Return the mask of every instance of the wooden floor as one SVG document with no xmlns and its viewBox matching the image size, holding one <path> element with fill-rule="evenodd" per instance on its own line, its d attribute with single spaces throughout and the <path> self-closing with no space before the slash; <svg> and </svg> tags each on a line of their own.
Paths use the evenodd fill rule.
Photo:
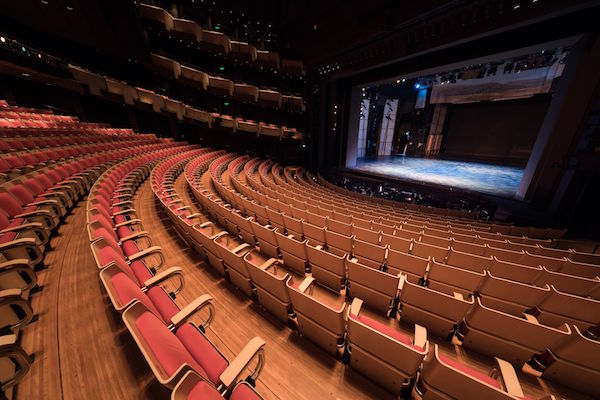
<svg viewBox="0 0 600 400">
<path fill-rule="evenodd" d="M 170 393 L 158 384 L 138 349 L 126 330 L 119 314 L 114 311 L 100 282 L 97 269 L 89 247 L 84 200 L 73 210 L 51 241 L 52 250 L 47 252 L 45 263 L 49 268 L 38 274 L 43 291 L 30 300 L 40 319 L 24 329 L 22 339 L 23 349 L 36 355 L 31 371 L 19 385 L 16 394 L 16 399 L 169 399 Z M 155 200 L 148 181 L 140 188 L 135 199 L 135 206 L 146 230 L 150 232 L 154 244 L 162 247 L 168 266 L 180 266 L 184 269 L 185 289 L 177 298 L 179 306 L 185 305 L 201 294 L 209 293 L 215 300 L 216 317 L 208 331 L 208 336 L 230 361 L 254 335 L 266 339 L 266 365 L 256 385 L 258 391 L 267 399 L 390 399 L 394 397 L 303 338 L 291 328 L 277 320 L 213 271 L 179 238 Z M 557 389 L 531 377 L 521 380 L 527 395 L 539 396 Z M 175 187 L 186 203 L 196 207 L 184 178 L 180 175 Z M 461 350 L 446 343 L 439 343 L 449 352 L 455 352 L 461 360 L 464 355 Z M 581 398 L 570 393 L 565 398 Z"/>
</svg>

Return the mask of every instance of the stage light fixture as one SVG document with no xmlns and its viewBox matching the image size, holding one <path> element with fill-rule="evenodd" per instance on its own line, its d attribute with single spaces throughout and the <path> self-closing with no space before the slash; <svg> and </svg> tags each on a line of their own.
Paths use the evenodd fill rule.
<svg viewBox="0 0 600 400">
<path fill-rule="evenodd" d="M 406 82 L 406 80 L 404 77 L 401 81 L 402 83 Z"/>
<path fill-rule="evenodd" d="M 414 87 L 415 89 L 419 89 L 421 88 L 421 84 L 417 82 L 418 83 L 415 83 Z"/>
<path fill-rule="evenodd" d="M 398 85 L 400 82 L 399 78 L 396 82 Z"/>
<path fill-rule="evenodd" d="M 6 41 L 5 37 L 1 36 L 3 37 L 0 37 L 0 41 L 3 43 L 7 42 Z"/>
</svg>

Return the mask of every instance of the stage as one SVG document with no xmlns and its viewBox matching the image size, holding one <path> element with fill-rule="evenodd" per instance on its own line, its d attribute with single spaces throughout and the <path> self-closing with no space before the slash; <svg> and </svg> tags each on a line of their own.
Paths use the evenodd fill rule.
<svg viewBox="0 0 600 400">
<path fill-rule="evenodd" d="M 523 169 L 514 167 L 471 162 L 416 158 L 404 156 L 393 156 L 374 159 L 357 159 L 356 167 L 353 169 L 381 176 L 386 176 L 425 184 L 429 183 L 443 186 L 506 197 L 514 197 L 518 189 L 523 173 Z"/>
</svg>

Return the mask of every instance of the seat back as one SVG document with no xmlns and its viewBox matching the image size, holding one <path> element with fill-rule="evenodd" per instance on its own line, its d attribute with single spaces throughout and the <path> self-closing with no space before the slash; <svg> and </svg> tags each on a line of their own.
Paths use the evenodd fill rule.
<svg viewBox="0 0 600 400">
<path fill-rule="evenodd" d="M 347 340 L 351 351 L 350 360 L 350 366 L 358 370 L 398 396 L 402 389 L 408 385 L 419 367 L 429 348 L 429 342 L 425 340 L 422 347 L 415 345 L 410 337 L 400 332 L 396 329 L 383 324 L 361 313 L 360 308 L 350 307 L 347 314 L 348 333 Z"/>
<path fill-rule="evenodd" d="M 429 288 L 412 283 L 404 280 L 400 294 L 401 314 L 401 320 L 426 327 L 430 335 L 446 340 L 453 331 L 456 325 L 463 319 L 467 312 L 474 303 L 474 299 L 467 300 L 459 296 L 455 296 L 436 291 Z"/>
<path fill-rule="evenodd" d="M 551 290 L 547 284 L 540 287 L 519 282 L 494 276 L 491 272 L 486 271 L 486 275 L 477 290 L 478 294 L 484 298 L 485 303 L 494 309 L 515 315 L 519 315 L 537 305 L 542 303 L 545 298 L 549 295 Z"/>
<path fill-rule="evenodd" d="M 320 244 L 307 241 L 306 246 L 307 255 L 312 275 L 322 284 L 338 292 L 344 283 L 345 273 L 345 261 L 346 253 L 337 252 L 334 248 L 329 248 L 326 252 Z"/>
<path fill-rule="evenodd" d="M 359 297 L 366 302 L 369 306 L 386 315 L 397 295 L 400 275 L 394 275 L 368 267 L 356 261 L 352 261 L 348 256 L 346 259 L 346 266 L 348 282 L 348 290 L 351 298 Z"/>
<path fill-rule="evenodd" d="M 286 283 L 291 300 L 298 319 L 298 328 L 301 334 L 317 344 L 331 354 L 336 355 L 345 333 L 345 323 L 344 318 L 345 302 L 343 301 L 333 304 L 328 303 L 323 299 L 319 299 L 311 294 L 319 289 L 318 284 L 314 279 L 309 277 L 304 280 L 298 281 L 289 276 Z M 310 284 L 304 284 L 305 281 Z"/>
<path fill-rule="evenodd" d="M 430 260 L 403 252 L 393 250 L 388 248 L 387 263 L 387 270 L 390 274 L 397 275 L 401 272 L 407 276 L 407 280 L 413 283 L 418 284 L 420 280 L 424 277 L 426 270 Z"/>
<path fill-rule="evenodd" d="M 543 273 L 543 268 L 539 266 L 535 267 L 526 266 L 516 263 L 506 261 L 502 261 L 494 256 L 494 258 L 489 270 L 494 276 L 524 283 L 531 283 L 536 281 L 539 276 Z"/>
<path fill-rule="evenodd" d="M 519 368 L 535 354 L 540 353 L 560 343 L 571 335 L 571 331 L 568 325 L 564 324 L 558 328 L 554 328 L 530 321 L 521 317 L 495 310 L 482 303 L 484 299 L 477 297 L 474 305 L 467 314 L 464 321 L 468 329 L 462 345 L 490 356 L 499 356 Z"/>
<path fill-rule="evenodd" d="M 461 294 L 464 298 L 468 298 L 479 286 L 485 275 L 485 272 L 476 272 L 463 269 L 436 262 L 436 260 L 432 260 L 429 266 L 429 271 L 427 277 L 427 286 L 435 290 L 451 295 L 455 292 Z"/>
<path fill-rule="evenodd" d="M 450 249 L 449 247 L 441 247 L 421 242 L 413 241 L 412 254 L 423 258 L 427 258 L 431 257 L 439 262 L 444 262 L 447 256 Z"/>
<path fill-rule="evenodd" d="M 512 399 L 515 400 L 519 397 L 514 397 L 503 391 L 499 381 L 485 374 L 453 360 L 450 357 L 443 355 L 436 344 L 431 350 L 424 360 L 420 383 L 427 392 L 431 391 L 434 398 L 471 399 L 504 400 Z"/>
</svg>

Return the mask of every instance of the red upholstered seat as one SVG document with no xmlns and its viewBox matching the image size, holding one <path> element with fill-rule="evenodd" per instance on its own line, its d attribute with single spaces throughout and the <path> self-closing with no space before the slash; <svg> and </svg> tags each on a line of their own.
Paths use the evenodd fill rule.
<svg viewBox="0 0 600 400">
<path fill-rule="evenodd" d="M 201 381 L 195 385 L 188 395 L 187 400 L 223 400 L 223 398 L 216 389 L 206 382 Z"/>
<path fill-rule="evenodd" d="M 116 293 L 119 297 L 120 302 L 124 305 L 130 302 L 131 300 L 136 299 L 143 303 L 146 307 L 157 315 L 161 315 L 149 297 L 144 294 L 138 285 L 133 281 L 124 273 L 120 272 L 111 277 L 111 281 Z"/>
<path fill-rule="evenodd" d="M 12 241 L 16 239 L 17 234 L 13 232 L 9 232 L 1 234 L 0 235 L 0 244 L 3 244 Z"/>
<path fill-rule="evenodd" d="M 165 324 L 170 324 L 170 319 L 180 310 L 177 306 L 165 291 L 159 287 L 152 287 L 145 294 L 131 278 L 124 273 L 116 273 L 111 279 L 112 284 L 116 291 L 120 301 L 123 305 L 128 303 L 134 299 L 141 301 L 146 307 L 157 315 L 161 316 Z"/>
<path fill-rule="evenodd" d="M 36 210 L 35 206 L 28 207 L 25 209 L 23 209 L 16 199 L 12 197 L 9 193 L 1 192 L 0 195 L 0 208 L 5 211 L 9 218 L 13 218 L 14 216 L 22 213 Z"/>
<path fill-rule="evenodd" d="M 259 400 L 262 398 L 246 384 L 240 384 L 236 386 L 236 387 L 231 396 L 229 400 Z"/>
<path fill-rule="evenodd" d="M 140 250 L 134 240 L 129 240 L 122 243 L 122 247 L 126 255 L 129 256 L 133 255 L 139 252 Z"/>
<path fill-rule="evenodd" d="M 177 336 L 197 362 L 202 366 L 210 381 L 217 385 L 220 383 L 219 378 L 221 374 L 228 366 L 228 362 L 219 352 L 197 328 L 191 324 L 184 324 L 176 332 Z"/>
<path fill-rule="evenodd" d="M 442 362 L 455 369 L 473 378 L 490 385 L 502 391 L 502 387 L 499 381 L 483 373 L 473 369 L 446 356 L 440 353 L 439 358 Z"/>
<path fill-rule="evenodd" d="M 412 346 L 412 341 L 410 337 L 396 330 L 389 326 L 375 320 L 366 316 L 355 316 L 354 314 L 350 314 L 351 318 L 352 318 L 372 328 L 377 331 L 398 341 L 409 346 Z"/>
<path fill-rule="evenodd" d="M 130 227 L 126 226 L 122 226 L 118 228 L 117 229 L 117 233 L 120 238 L 128 236 L 132 234 L 133 232 Z"/>
<path fill-rule="evenodd" d="M 100 251 L 100 262 L 104 265 L 114 262 L 123 270 L 131 269 L 131 271 L 138 281 L 138 285 L 143 286 L 145 281 L 153 276 L 144 263 L 140 261 L 135 261 L 128 265 L 125 261 L 123 254 L 119 254 L 116 250 L 109 246 L 104 246 Z"/>
<path fill-rule="evenodd" d="M 142 261 L 135 261 L 130 264 L 130 267 L 138 281 L 142 284 L 147 280 L 153 276 L 146 266 Z"/>
<path fill-rule="evenodd" d="M 160 314 L 165 322 L 170 323 L 171 318 L 180 311 L 179 307 L 175 304 L 171 298 L 162 288 L 158 287 L 152 287 L 147 291 L 147 295 L 158 310 Z"/>
<path fill-rule="evenodd" d="M 207 378 L 205 371 L 202 368 L 190 354 L 186 348 L 182 343 L 164 324 L 156 315 L 149 311 L 145 311 L 135 321 L 136 326 L 143 338 L 147 343 L 154 356 L 157 360 L 167 375 L 171 376 L 184 364 L 188 364 L 198 373 Z"/>
</svg>

